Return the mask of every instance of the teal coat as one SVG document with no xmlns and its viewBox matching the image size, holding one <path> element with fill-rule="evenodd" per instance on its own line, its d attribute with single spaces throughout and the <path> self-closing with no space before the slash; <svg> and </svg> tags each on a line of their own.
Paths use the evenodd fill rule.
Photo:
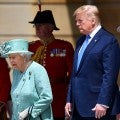
<svg viewBox="0 0 120 120">
<path fill-rule="evenodd" d="M 33 120 L 53 120 L 51 105 L 52 99 L 53 99 L 52 94 L 51 88 L 48 76 L 46 70 L 39 64 L 35 62 L 32 62 L 32 63 L 24 73 L 21 73 L 21 72 L 17 70 L 13 70 L 13 80 L 12 85 L 11 94 L 13 105 L 13 109 L 12 120 L 18 120 L 18 113 L 21 112 L 27 108 L 33 106 L 31 113 L 32 118 L 30 119 Z"/>
</svg>

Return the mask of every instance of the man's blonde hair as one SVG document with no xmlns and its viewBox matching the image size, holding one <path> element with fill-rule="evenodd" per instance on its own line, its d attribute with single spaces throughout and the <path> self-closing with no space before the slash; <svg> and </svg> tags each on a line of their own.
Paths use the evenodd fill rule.
<svg viewBox="0 0 120 120">
<path fill-rule="evenodd" d="M 84 5 L 82 6 L 81 6 L 77 9 L 75 11 L 73 15 L 74 16 L 75 16 L 80 13 L 84 13 L 87 17 L 87 19 L 95 18 L 97 23 L 100 23 L 99 11 L 97 7 L 94 5 Z"/>
</svg>

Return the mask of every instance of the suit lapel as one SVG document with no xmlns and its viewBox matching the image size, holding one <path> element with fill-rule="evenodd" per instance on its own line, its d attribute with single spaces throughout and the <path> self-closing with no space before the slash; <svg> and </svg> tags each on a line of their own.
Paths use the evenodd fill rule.
<svg viewBox="0 0 120 120">
<path fill-rule="evenodd" d="M 84 64 L 83 63 L 85 60 L 88 54 L 92 49 L 95 45 L 97 43 L 98 39 L 92 39 L 92 40 L 87 47 L 83 55 L 79 68 L 82 68 L 80 67 Z"/>
<path fill-rule="evenodd" d="M 81 62 L 79 66 L 78 70 L 79 72 L 88 54 L 96 44 L 99 40 L 101 33 L 102 35 L 103 29 L 100 29 L 97 34 L 93 37 L 91 41 L 84 52 Z M 76 68 L 77 70 L 77 65 Z M 77 54 L 78 54 L 78 53 L 77 52 Z"/>
<path fill-rule="evenodd" d="M 74 65 L 73 63 L 74 67 L 74 70 L 77 71 L 77 64 L 78 60 L 77 62 L 78 58 L 78 53 L 85 39 L 85 36 L 82 36 L 78 41 L 76 47 L 75 53 L 74 56 Z"/>
</svg>

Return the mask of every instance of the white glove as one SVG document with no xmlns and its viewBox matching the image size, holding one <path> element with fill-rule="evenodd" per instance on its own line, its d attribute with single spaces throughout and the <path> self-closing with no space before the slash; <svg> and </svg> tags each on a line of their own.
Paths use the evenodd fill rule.
<svg viewBox="0 0 120 120">
<path fill-rule="evenodd" d="M 28 108 L 23 111 L 19 113 L 19 120 L 24 120 L 28 115 L 28 109 L 30 108 Z"/>
</svg>

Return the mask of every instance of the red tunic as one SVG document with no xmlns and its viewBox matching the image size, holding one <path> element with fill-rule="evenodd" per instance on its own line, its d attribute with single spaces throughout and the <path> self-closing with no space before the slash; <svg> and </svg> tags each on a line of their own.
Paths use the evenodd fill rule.
<svg viewBox="0 0 120 120">
<path fill-rule="evenodd" d="M 0 57 L 0 101 L 7 103 L 7 102 L 10 98 L 10 94 L 11 84 L 10 80 L 9 71 L 8 65 L 5 59 Z"/>
<path fill-rule="evenodd" d="M 64 113 L 65 113 L 64 109 L 66 101 L 67 87 L 68 87 L 69 79 L 71 73 L 73 61 L 74 48 L 73 50 L 72 44 L 66 41 L 56 39 L 51 43 L 44 47 L 45 48 L 41 50 L 41 53 L 39 53 L 39 56 L 41 56 L 41 60 L 39 60 L 39 63 L 43 65 L 46 69 L 48 73 L 50 79 L 53 95 L 53 100 L 52 105 L 53 113 L 54 117 L 64 117 Z M 35 53 L 40 46 L 43 46 L 39 39 L 38 41 L 32 42 L 29 47 L 30 51 L 31 51 Z"/>
</svg>

